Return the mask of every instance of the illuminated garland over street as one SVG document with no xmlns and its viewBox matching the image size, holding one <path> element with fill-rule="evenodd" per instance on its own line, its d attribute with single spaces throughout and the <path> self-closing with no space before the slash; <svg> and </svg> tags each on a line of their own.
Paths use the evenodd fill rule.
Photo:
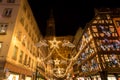
<svg viewBox="0 0 120 80">
<path fill-rule="evenodd" d="M 64 64 L 65 62 L 67 64 L 67 68 L 65 69 L 60 67 L 54 68 L 53 67 L 52 73 L 54 76 L 59 77 L 65 77 L 63 76 L 67 75 L 67 73 L 73 64 L 72 63 L 76 60 L 80 53 L 80 51 L 83 47 L 83 44 L 81 44 L 81 45 L 78 52 L 77 53 L 74 57 L 68 58 L 64 57 L 59 51 L 59 47 L 60 49 L 59 44 L 62 43 L 62 47 L 65 48 L 63 47 L 68 47 L 72 49 L 72 48 L 76 48 L 74 47 L 76 46 L 67 40 L 62 41 L 64 42 L 60 41 L 57 41 L 56 38 L 53 38 L 53 40 L 48 40 L 48 44 L 46 40 L 41 41 L 35 45 L 38 47 L 43 47 L 41 46 L 48 47 L 49 54 L 45 57 L 40 59 L 40 61 L 44 61 L 50 58 L 54 53 L 55 51 L 56 53 L 55 54 L 59 56 L 59 58 L 60 56 Z M 55 60 L 50 60 L 47 62 L 52 63 L 54 63 L 57 67 L 59 65 L 61 60 L 60 61 L 57 57 Z M 70 61 L 68 65 L 66 61 Z"/>
</svg>

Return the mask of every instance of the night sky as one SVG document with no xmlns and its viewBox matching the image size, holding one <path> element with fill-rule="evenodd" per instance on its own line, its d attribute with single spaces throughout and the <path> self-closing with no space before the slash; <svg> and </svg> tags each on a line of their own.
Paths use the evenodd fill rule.
<svg viewBox="0 0 120 80">
<path fill-rule="evenodd" d="M 28 0 L 29 3 L 33 12 L 33 14 L 37 22 L 41 32 L 43 35 L 44 36 L 46 32 L 46 22 L 50 15 L 50 10 L 53 9 L 53 13 L 55 20 L 56 36 L 60 36 L 75 35 L 76 32 L 79 27 L 85 28 L 84 27 L 86 24 L 87 23 L 94 17 L 94 8 L 115 7 L 120 7 L 120 6 L 116 6 L 119 5 L 120 5 L 120 4 L 118 4 L 118 2 L 111 1 L 109 0 L 100 0 L 100 2 L 98 2 L 98 0 L 95 1 L 91 0 L 70 0 L 72 1 L 68 0 L 67 1 L 65 0 Z"/>
</svg>

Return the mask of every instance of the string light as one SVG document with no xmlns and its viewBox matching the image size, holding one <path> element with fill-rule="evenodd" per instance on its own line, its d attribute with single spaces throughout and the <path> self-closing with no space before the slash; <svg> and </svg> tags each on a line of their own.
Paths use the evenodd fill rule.
<svg viewBox="0 0 120 80">
<path fill-rule="evenodd" d="M 60 44 L 63 48 L 67 47 L 71 48 L 69 49 L 75 48 L 75 45 L 68 41 L 69 40 L 65 40 L 61 41 L 57 40 L 56 39 L 54 36 L 53 40 L 51 40 L 45 41 L 47 40 L 38 41 L 40 42 L 35 45 L 38 47 L 47 47 L 49 50 L 48 49 L 49 53 L 46 57 L 44 57 L 39 60 L 43 62 L 47 60 L 48 60 L 49 65 L 50 64 L 54 64 L 56 67 L 53 67 L 53 70 L 51 72 L 54 76 L 59 77 L 64 77 L 67 73 L 71 67 L 74 60 L 78 58 L 76 57 L 80 54 L 76 53 L 78 54 L 74 57 L 68 58 L 62 55 L 59 50 L 60 50 Z M 52 60 L 50 57 L 53 55 L 59 55 L 57 56 L 62 59 L 60 60 L 55 56 L 56 58 Z M 66 69 L 64 68 L 59 67 L 60 64 L 66 64 Z M 67 62 L 65 61 L 69 61 L 69 63 Z M 57 66 L 59 68 L 56 68 Z"/>
</svg>

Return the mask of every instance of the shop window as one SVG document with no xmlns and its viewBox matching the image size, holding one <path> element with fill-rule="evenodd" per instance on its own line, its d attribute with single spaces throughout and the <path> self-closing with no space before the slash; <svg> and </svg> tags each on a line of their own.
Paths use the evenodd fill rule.
<svg viewBox="0 0 120 80">
<path fill-rule="evenodd" d="M 10 74 L 7 79 L 8 80 L 19 80 L 19 78 L 20 78 L 18 74 L 16 74 L 10 73 Z"/>
<path fill-rule="evenodd" d="M 0 34 L 5 34 L 8 26 L 8 24 L 0 23 Z"/>
<path fill-rule="evenodd" d="M 5 8 L 3 14 L 4 17 L 11 17 L 12 12 L 12 8 Z"/>
<path fill-rule="evenodd" d="M 15 45 L 12 57 L 12 59 L 17 60 L 17 59 L 18 47 L 16 46 Z"/>
<path fill-rule="evenodd" d="M 25 80 L 32 80 L 31 77 L 27 77 L 29 76 L 25 77 Z"/>
<path fill-rule="evenodd" d="M 115 76 L 111 75 L 108 75 L 107 79 L 110 80 L 116 80 Z"/>
</svg>

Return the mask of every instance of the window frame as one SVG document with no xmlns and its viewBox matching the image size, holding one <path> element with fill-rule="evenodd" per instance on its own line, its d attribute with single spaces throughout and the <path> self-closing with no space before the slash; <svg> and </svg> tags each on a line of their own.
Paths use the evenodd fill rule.
<svg viewBox="0 0 120 80">
<path fill-rule="evenodd" d="M 11 17 L 13 8 L 5 8 L 3 12 L 3 17 Z"/>
<path fill-rule="evenodd" d="M 3 47 L 3 42 L 0 42 L 0 53 L 1 55 L 2 45 Z"/>
<path fill-rule="evenodd" d="M 15 0 L 7 0 L 7 3 L 15 3 Z"/>
<path fill-rule="evenodd" d="M 8 23 L 0 23 L 0 34 L 6 34 L 8 26 Z"/>
<path fill-rule="evenodd" d="M 14 46 L 12 57 L 12 59 L 17 60 L 17 56 L 18 50 L 19 50 L 17 46 Z"/>
</svg>

